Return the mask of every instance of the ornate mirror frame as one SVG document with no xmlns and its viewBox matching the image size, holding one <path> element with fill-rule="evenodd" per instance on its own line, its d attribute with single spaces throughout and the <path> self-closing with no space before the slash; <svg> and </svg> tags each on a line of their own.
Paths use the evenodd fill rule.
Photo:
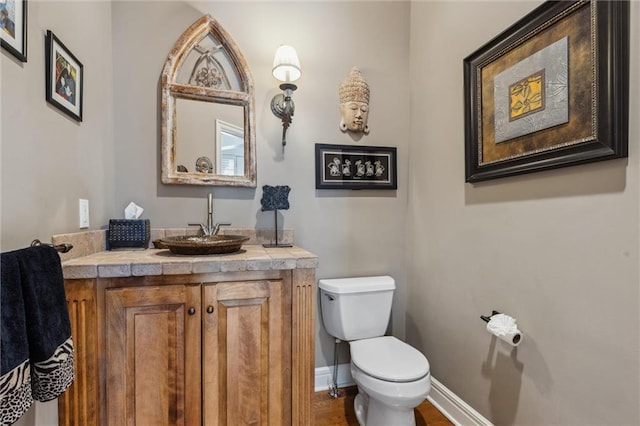
<svg viewBox="0 0 640 426">
<path fill-rule="evenodd" d="M 217 186 L 256 187 L 256 168 L 254 88 L 253 80 L 246 60 L 229 34 L 209 15 L 205 15 L 190 26 L 176 42 L 167 57 L 161 76 L 162 106 L 161 131 L 162 183 Z M 178 140 L 176 114 L 176 98 L 243 107 L 244 114 L 244 174 L 235 176 L 205 173 L 200 173 L 195 171 L 177 172 L 176 151 Z M 207 35 L 218 41 L 225 51 L 240 81 L 241 91 L 191 85 L 178 82 L 178 73 L 189 54 Z M 215 146 L 214 140 L 211 147 Z"/>
</svg>

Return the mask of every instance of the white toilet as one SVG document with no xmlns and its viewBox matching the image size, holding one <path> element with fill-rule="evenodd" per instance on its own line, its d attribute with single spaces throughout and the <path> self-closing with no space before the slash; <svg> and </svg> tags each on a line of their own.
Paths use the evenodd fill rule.
<svg viewBox="0 0 640 426">
<path fill-rule="evenodd" d="M 329 279 L 323 279 L 319 281 L 323 322 L 328 333 L 336 338 L 350 342 L 351 360 L 351 374 L 358 387 L 358 394 L 355 399 L 354 406 L 358 421 L 361 426 L 415 426 L 414 408 L 425 400 L 431 387 L 429 364 L 425 356 L 416 349 L 392 336 L 384 336 L 389 321 L 395 284 L 394 279 L 388 276 Z"/>
</svg>

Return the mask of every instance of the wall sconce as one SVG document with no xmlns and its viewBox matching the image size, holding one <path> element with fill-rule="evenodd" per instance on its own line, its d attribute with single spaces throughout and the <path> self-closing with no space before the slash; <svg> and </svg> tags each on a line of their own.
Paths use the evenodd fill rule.
<svg viewBox="0 0 640 426">
<path fill-rule="evenodd" d="M 292 97 L 292 92 L 296 90 L 297 86 L 292 83 L 301 77 L 301 69 L 297 54 L 293 47 L 286 45 L 281 45 L 276 52 L 274 60 L 272 73 L 275 78 L 283 82 L 279 87 L 284 92 L 274 96 L 271 102 L 271 109 L 274 115 L 282 120 L 283 131 L 282 136 L 282 142 L 283 148 L 286 144 L 286 132 L 292 121 L 292 117 L 294 114 L 295 106 Z"/>
</svg>

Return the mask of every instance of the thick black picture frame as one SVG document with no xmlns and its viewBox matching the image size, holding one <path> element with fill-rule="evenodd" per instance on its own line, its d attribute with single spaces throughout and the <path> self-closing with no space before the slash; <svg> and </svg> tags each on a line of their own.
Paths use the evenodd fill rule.
<svg viewBox="0 0 640 426">
<path fill-rule="evenodd" d="M 81 122 L 83 118 L 83 99 L 84 95 L 83 91 L 84 75 L 83 64 L 73 54 L 55 35 L 52 31 L 48 30 L 45 37 L 45 65 L 46 91 L 45 95 L 46 101 L 70 117 L 77 121 Z M 56 87 L 52 79 L 56 74 L 55 68 L 56 62 L 54 56 L 54 45 L 57 45 L 59 49 L 64 55 L 64 59 L 69 62 L 77 68 L 77 75 L 75 79 L 75 100 L 78 104 L 78 112 L 74 111 L 64 104 L 67 100 L 55 95 Z M 62 102 L 57 100 L 56 98 L 62 99 Z"/>
<path fill-rule="evenodd" d="M 397 149 L 393 147 L 363 146 L 327 144 L 315 144 L 316 189 L 378 189 L 393 190 L 397 189 Z"/>
<path fill-rule="evenodd" d="M 13 46 L 7 41 L 4 38 L 0 39 L 0 45 L 7 51 L 22 62 L 27 62 L 27 22 L 28 24 L 27 15 L 28 7 L 27 0 L 16 0 L 16 3 L 20 3 L 22 6 L 22 18 L 21 22 L 14 22 L 15 31 L 20 33 L 22 37 L 22 42 L 19 49 Z"/>
<path fill-rule="evenodd" d="M 629 43 L 630 9 L 628 1 L 547 1 L 464 59 L 465 168 L 466 182 L 474 182 L 603 160 L 628 157 L 629 77 Z M 557 138 L 559 130 L 555 128 L 539 131 L 526 137 L 533 138 L 544 135 L 548 149 L 532 149 L 492 161 L 483 161 L 483 144 L 496 143 L 491 140 L 483 140 L 483 114 L 494 114 L 490 105 L 485 105 L 483 97 L 482 74 L 483 69 L 529 41 L 544 36 L 544 31 L 559 24 L 576 10 L 585 7 L 589 8 L 590 18 L 589 34 L 594 65 L 592 74 L 591 124 L 591 136 L 570 139 L 565 143 Z M 569 68 L 571 71 L 573 52 L 569 47 Z M 571 104 L 569 104 L 569 116 L 571 121 Z M 569 93 L 573 84 L 570 79 Z"/>
</svg>

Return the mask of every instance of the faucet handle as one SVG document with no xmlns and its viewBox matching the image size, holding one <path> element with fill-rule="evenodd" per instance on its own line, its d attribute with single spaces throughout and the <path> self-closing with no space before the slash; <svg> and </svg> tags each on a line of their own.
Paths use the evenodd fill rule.
<svg viewBox="0 0 640 426">
<path fill-rule="evenodd" d="M 217 235 L 221 226 L 231 226 L 231 223 L 216 223 L 214 227 L 214 230 L 213 235 Z"/>
<path fill-rule="evenodd" d="M 206 228 L 204 224 L 196 223 L 188 223 L 188 226 L 195 226 L 199 227 L 201 232 L 204 234 L 206 234 Z"/>
</svg>

